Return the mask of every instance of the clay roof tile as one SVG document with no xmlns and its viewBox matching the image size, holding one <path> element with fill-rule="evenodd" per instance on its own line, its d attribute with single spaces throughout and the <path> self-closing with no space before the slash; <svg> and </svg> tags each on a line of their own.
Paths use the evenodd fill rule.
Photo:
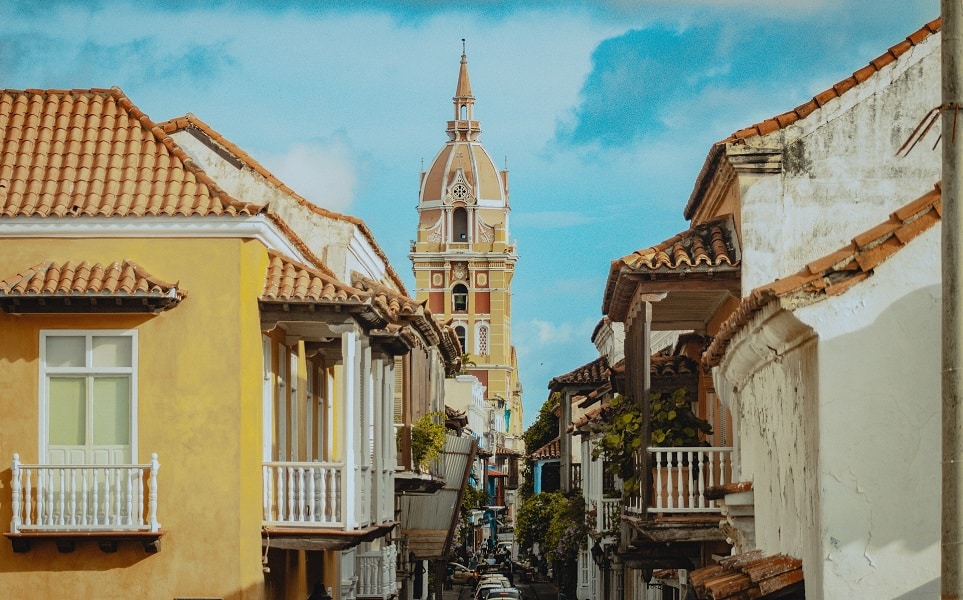
<svg viewBox="0 0 963 600">
<path fill-rule="evenodd" d="M 809 264 L 798 273 L 756 288 L 743 299 L 739 306 L 726 320 L 702 357 L 703 363 L 711 367 L 719 364 L 735 334 L 746 326 L 754 315 L 769 303 L 785 298 L 794 298 L 793 306 L 798 307 L 818 301 L 823 298 L 840 294 L 872 275 L 877 266 L 941 220 L 941 189 L 937 183 L 934 189 L 892 213 L 887 221 L 855 237 L 852 243 Z"/>
</svg>

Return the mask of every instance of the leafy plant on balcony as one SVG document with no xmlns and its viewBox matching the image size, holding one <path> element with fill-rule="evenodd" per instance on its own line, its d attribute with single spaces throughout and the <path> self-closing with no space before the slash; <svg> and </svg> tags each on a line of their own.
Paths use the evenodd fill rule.
<svg viewBox="0 0 963 600">
<path fill-rule="evenodd" d="M 445 415 L 440 412 L 432 412 L 426 414 L 414 422 L 411 429 L 411 450 L 413 462 L 416 468 L 423 471 L 427 469 L 430 463 L 440 455 L 445 442 L 446 430 L 442 421 Z"/>
<path fill-rule="evenodd" d="M 692 447 L 709 445 L 704 440 L 704 435 L 711 435 L 713 430 L 709 422 L 697 416 L 693 411 L 690 402 L 686 399 L 686 388 L 679 388 L 664 398 L 662 394 L 651 394 L 651 445 L 659 447 Z"/>
<path fill-rule="evenodd" d="M 636 468 L 636 455 L 645 448 L 641 434 L 644 423 L 642 406 L 626 395 L 616 395 L 609 403 L 606 421 L 599 430 L 600 435 L 593 444 L 593 458 L 604 457 L 606 472 L 619 477 L 623 483 L 623 493 L 631 495 L 639 493 L 640 474 Z M 668 396 L 654 392 L 650 398 L 650 436 L 649 445 L 660 447 L 691 447 L 707 445 L 703 437 L 712 433 L 712 426 L 694 413 L 686 396 L 686 388 L 678 388 Z"/>
</svg>

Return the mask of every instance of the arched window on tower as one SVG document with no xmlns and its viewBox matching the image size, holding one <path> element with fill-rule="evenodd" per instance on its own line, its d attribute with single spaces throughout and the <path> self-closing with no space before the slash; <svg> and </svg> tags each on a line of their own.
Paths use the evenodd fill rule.
<svg viewBox="0 0 963 600">
<path fill-rule="evenodd" d="M 468 288 L 463 284 L 458 283 L 452 289 L 452 308 L 453 312 L 466 312 L 468 309 Z"/>
<path fill-rule="evenodd" d="M 467 120 L 468 116 L 468 107 L 465 103 L 460 106 L 460 113 L 461 111 L 460 119 L 463 120 Z"/>
<path fill-rule="evenodd" d="M 456 325 L 454 329 L 456 336 L 459 341 L 463 353 L 467 353 L 466 344 L 466 328 L 462 325 Z"/>
<path fill-rule="evenodd" d="M 483 356 L 487 356 L 490 354 L 489 345 L 489 329 L 487 324 L 481 323 L 476 326 L 476 354 Z"/>
<path fill-rule="evenodd" d="M 458 207 L 453 212 L 453 242 L 467 243 L 468 223 L 468 217 L 467 210 L 462 207 Z"/>
</svg>

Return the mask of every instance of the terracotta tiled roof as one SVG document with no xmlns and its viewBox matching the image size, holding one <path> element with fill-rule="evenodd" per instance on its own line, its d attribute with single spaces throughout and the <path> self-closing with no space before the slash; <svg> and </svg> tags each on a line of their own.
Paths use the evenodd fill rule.
<svg viewBox="0 0 963 600">
<path fill-rule="evenodd" d="M 187 295 L 176 283 L 167 283 L 156 278 L 132 261 L 114 262 L 105 266 L 99 263 L 71 262 L 60 264 L 47 260 L 0 282 L 0 306 L 9 312 L 17 312 L 25 310 L 61 312 L 64 307 L 70 308 L 70 312 L 84 310 L 90 306 L 96 306 L 98 298 L 102 300 L 99 309 L 108 312 L 118 305 L 123 305 L 141 310 L 162 310 L 174 306 Z M 133 300 L 137 302 L 124 304 L 123 300 Z M 25 308 L 28 303 L 34 305 L 33 309 Z"/>
<path fill-rule="evenodd" d="M 748 138 L 764 135 L 784 128 L 808 116 L 828 102 L 841 96 L 897 60 L 909 50 L 941 30 L 941 19 L 937 18 L 922 27 L 866 65 L 830 88 L 816 95 L 810 100 L 794 109 L 737 131 L 725 139 L 713 145 L 701 172 L 697 178 L 695 187 L 684 210 L 684 216 L 687 220 L 692 218 L 701 196 L 701 192 L 705 186 L 704 181 L 712 170 L 712 165 L 718 158 L 726 144 L 741 143 Z"/>
<path fill-rule="evenodd" d="M 394 270 L 385 254 L 377 243 L 373 234 L 363 220 L 355 217 L 334 212 L 320 207 L 299 195 L 281 181 L 256 160 L 202 120 L 189 112 L 189 114 L 160 123 L 159 127 L 166 133 L 171 133 L 192 128 L 196 129 L 223 148 L 248 167 L 266 179 L 273 185 L 287 194 L 303 206 L 319 215 L 353 224 L 358 228 L 370 243 L 375 252 L 384 263 L 388 274 L 394 283 L 402 293 L 407 294 L 403 281 Z"/>
<path fill-rule="evenodd" d="M 424 316 L 425 312 L 424 304 L 416 301 L 394 290 L 360 274 L 354 273 L 352 279 L 352 287 L 371 293 L 372 302 L 380 311 L 394 322 L 406 317 L 411 318 Z"/>
<path fill-rule="evenodd" d="M 610 372 L 608 365 L 607 358 L 603 356 L 572 371 L 566 374 L 558 376 L 552 379 L 549 384 L 549 389 L 553 391 L 558 391 L 567 386 L 598 386 L 609 381 Z"/>
<path fill-rule="evenodd" d="M 559 459 L 561 455 L 560 442 L 559 438 L 557 437 L 529 455 L 534 460 L 546 460 Z"/>
<path fill-rule="evenodd" d="M 695 374 L 699 372 L 698 362 L 684 355 L 669 355 L 655 354 L 650 359 L 650 372 L 651 376 L 656 376 L 667 377 L 677 375 Z"/>
<path fill-rule="evenodd" d="M 81 90 L 0 90 L 0 217 L 133 216 L 255 215 L 261 211 L 262 206 L 239 202 L 222 190 L 155 124 L 117 88 Z"/>
<path fill-rule="evenodd" d="M 726 495 L 750 491 L 753 489 L 752 482 L 743 481 L 714 486 L 707 487 L 705 491 L 704 495 L 707 500 L 718 500 L 723 499 Z"/>
<path fill-rule="evenodd" d="M 364 305 L 368 303 L 369 294 L 344 284 L 332 276 L 293 260 L 276 251 L 269 250 L 269 264 L 261 297 L 262 301 Z"/>
<path fill-rule="evenodd" d="M 459 370 L 462 355 L 457 336 L 453 329 L 442 324 L 436 320 L 422 302 L 416 301 L 393 289 L 355 272 L 352 279 L 352 286 L 370 295 L 372 305 L 387 319 L 395 324 L 410 323 L 421 335 L 428 344 L 438 346 L 446 363 L 446 371 L 453 374 Z"/>
<path fill-rule="evenodd" d="M 600 419 L 604 411 L 609 405 L 607 401 L 603 401 L 602 403 L 589 410 L 578 419 L 575 420 L 569 428 L 570 431 L 583 429 L 592 422 Z"/>
<path fill-rule="evenodd" d="M 523 454 L 519 451 L 504 446 L 496 445 L 495 452 L 495 456 L 520 456 Z"/>
<path fill-rule="evenodd" d="M 734 335 L 744 327 L 758 311 L 770 303 L 781 300 L 790 300 L 793 307 L 798 308 L 844 292 L 857 283 L 871 276 L 876 266 L 894 254 L 919 235 L 941 221 L 941 191 L 937 184 L 933 190 L 891 214 L 888 220 L 855 237 L 849 245 L 810 263 L 796 274 L 756 288 L 743 300 L 738 308 L 723 324 L 718 333 L 703 355 L 703 362 L 710 366 L 718 365 Z"/>
<path fill-rule="evenodd" d="M 445 422 L 446 428 L 451 429 L 456 431 L 460 431 L 466 427 L 468 423 L 468 417 L 464 411 L 460 411 L 446 405 L 445 408 L 446 420 Z"/>
<path fill-rule="evenodd" d="M 717 564 L 692 571 L 688 576 L 698 599 L 757 598 L 804 598 L 802 560 L 782 554 L 765 556 L 761 550 L 754 550 L 746 553 L 724 558 Z"/>
<path fill-rule="evenodd" d="M 635 284 L 626 280 L 626 276 L 643 276 L 648 280 L 659 279 L 676 280 L 680 278 L 714 277 L 723 272 L 738 273 L 741 260 L 741 251 L 732 215 L 724 215 L 690 228 L 654 246 L 634 252 L 619 259 L 612 261 L 603 300 L 603 312 L 616 320 L 620 320 L 635 291 Z"/>
<path fill-rule="evenodd" d="M 612 269 L 623 268 L 655 272 L 668 272 L 698 268 L 711 269 L 715 267 L 731 267 L 739 264 L 739 248 L 737 243 L 731 215 L 725 215 L 693 227 L 672 237 L 653 247 L 636 251 L 613 262 Z"/>
</svg>

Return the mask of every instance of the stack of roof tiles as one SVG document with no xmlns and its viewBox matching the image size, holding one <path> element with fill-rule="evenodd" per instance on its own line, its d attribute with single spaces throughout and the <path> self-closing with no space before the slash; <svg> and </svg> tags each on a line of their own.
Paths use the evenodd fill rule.
<svg viewBox="0 0 963 600">
<path fill-rule="evenodd" d="M 690 583 L 700 600 L 791 598 L 804 598 L 804 580 L 801 560 L 782 554 L 765 556 L 761 550 L 755 550 L 720 560 L 718 564 L 692 571 L 689 576 Z"/>
</svg>

